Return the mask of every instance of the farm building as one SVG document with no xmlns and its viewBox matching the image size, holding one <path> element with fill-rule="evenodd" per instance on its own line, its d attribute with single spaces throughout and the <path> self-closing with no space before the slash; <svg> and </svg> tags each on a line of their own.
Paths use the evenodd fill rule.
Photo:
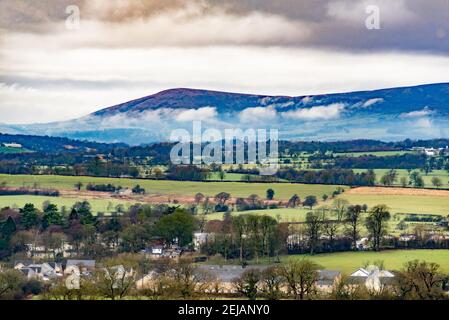
<svg viewBox="0 0 449 320">
<path fill-rule="evenodd" d="M 22 148 L 22 145 L 18 143 L 13 142 L 11 143 L 3 143 L 3 146 L 9 148 Z"/>
<path fill-rule="evenodd" d="M 384 286 L 388 286 L 394 280 L 395 276 L 393 273 L 387 270 L 382 270 L 376 266 L 371 265 L 366 268 L 361 268 L 352 273 L 349 278 L 351 283 L 356 284 L 365 284 L 366 287 L 371 290 L 380 291 Z"/>
</svg>

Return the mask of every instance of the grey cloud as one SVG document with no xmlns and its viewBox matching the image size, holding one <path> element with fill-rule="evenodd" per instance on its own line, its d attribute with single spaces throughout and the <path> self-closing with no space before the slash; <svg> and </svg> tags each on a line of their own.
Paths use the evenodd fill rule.
<svg viewBox="0 0 449 320">
<path fill-rule="evenodd" d="M 78 5 L 81 9 L 81 15 L 84 19 L 123 24 L 134 22 L 146 22 L 156 19 L 162 14 L 177 19 L 180 10 L 186 12 L 182 17 L 182 21 L 191 20 L 196 21 L 191 35 L 186 38 L 185 34 L 175 37 L 181 31 L 173 26 L 176 24 L 162 24 L 159 28 L 173 28 L 167 31 L 174 42 L 158 39 L 149 42 L 150 46 L 165 45 L 187 46 L 232 44 L 269 46 L 274 45 L 304 47 L 320 47 L 352 51 L 380 51 L 391 50 L 432 52 L 446 55 L 449 51 L 449 2 L 445 0 L 424 1 L 420 0 L 312 0 L 189 0 L 110 0 L 106 1 L 94 0 L 31 1 L 21 0 L 0 0 L 0 27 L 12 31 L 22 30 L 43 32 L 49 28 L 49 24 L 62 23 L 66 17 L 65 10 L 66 5 Z M 228 27 L 238 16 L 242 18 L 256 15 L 278 16 L 283 22 L 273 24 L 270 29 L 278 28 L 282 30 L 273 30 L 272 36 L 253 40 L 249 37 L 238 35 L 245 31 L 240 26 L 233 30 Z M 366 30 L 365 25 L 366 14 L 362 8 L 367 4 L 378 4 L 381 10 L 381 30 Z M 258 19 L 243 20 L 250 30 L 252 24 L 259 28 Z M 98 41 L 98 45 L 117 47 L 112 41 Z M 332 14 L 332 8 L 340 8 L 337 14 Z M 216 28 L 222 21 L 226 28 Z M 124 47 L 134 44 L 125 42 Z M 254 39 L 254 33 L 247 33 Z M 213 33 L 222 33 L 223 29 L 227 35 Z"/>
</svg>

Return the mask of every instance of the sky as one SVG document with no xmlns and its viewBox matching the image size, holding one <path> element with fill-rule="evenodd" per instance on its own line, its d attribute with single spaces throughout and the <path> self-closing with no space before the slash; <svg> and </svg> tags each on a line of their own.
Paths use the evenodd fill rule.
<svg viewBox="0 0 449 320">
<path fill-rule="evenodd" d="M 40 0 L 0 0 L 0 123 L 15 124 L 57 121 L 80 117 L 100 109 L 171 88 L 185 87 L 245 93 L 298 96 L 325 93 L 345 92 L 430 83 L 449 82 L 449 0 L 227 0 Z"/>
</svg>

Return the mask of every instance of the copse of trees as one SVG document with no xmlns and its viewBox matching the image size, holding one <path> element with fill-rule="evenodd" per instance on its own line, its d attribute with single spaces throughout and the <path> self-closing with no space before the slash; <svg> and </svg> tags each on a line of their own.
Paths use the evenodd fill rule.
<svg viewBox="0 0 449 320">
<path fill-rule="evenodd" d="M 341 185 L 364 186 L 374 186 L 376 182 L 376 175 L 372 169 L 362 173 L 355 173 L 351 170 L 343 169 L 329 169 L 313 171 L 305 170 L 299 170 L 292 168 L 279 170 L 276 177 L 293 182 L 311 184 L 328 184 Z"/>
<path fill-rule="evenodd" d="M 405 169 L 424 168 L 426 164 L 427 159 L 426 155 L 422 154 L 412 154 L 408 153 L 403 155 L 383 156 L 377 156 L 369 155 L 357 157 L 338 157 L 334 158 L 334 166 L 338 168 L 349 169 L 374 169 L 378 168 L 393 169 Z"/>
<path fill-rule="evenodd" d="M 214 229 L 215 238 L 202 246 L 201 251 L 210 255 L 220 254 L 226 259 L 239 259 L 242 264 L 245 260 L 252 259 L 256 259 L 256 261 L 261 257 L 276 257 L 285 247 L 285 243 L 287 235 L 287 231 L 284 226 L 278 223 L 275 219 L 268 216 L 249 215 L 240 215 L 231 217 L 221 222 L 219 228 Z"/>
</svg>

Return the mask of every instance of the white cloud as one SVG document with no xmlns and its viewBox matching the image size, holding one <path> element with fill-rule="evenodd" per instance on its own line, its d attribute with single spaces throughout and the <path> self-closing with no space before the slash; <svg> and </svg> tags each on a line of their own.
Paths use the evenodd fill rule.
<svg viewBox="0 0 449 320">
<path fill-rule="evenodd" d="M 268 107 L 257 107 L 244 109 L 244 110 L 240 112 L 239 116 L 241 121 L 245 123 L 249 123 L 259 121 L 273 120 L 272 119 L 276 118 L 277 114 L 276 110 L 271 106 Z"/>
<path fill-rule="evenodd" d="M 217 111 L 215 107 L 202 107 L 204 108 L 194 109 L 184 110 L 180 112 L 180 113 L 176 115 L 176 120 L 180 122 L 185 122 L 198 120 L 200 121 L 204 121 L 214 119 L 217 115 Z"/>
<path fill-rule="evenodd" d="M 433 125 L 431 120 L 427 118 L 420 118 L 422 119 L 418 119 L 415 123 L 414 121 L 414 126 L 421 128 L 432 128 Z"/>
<path fill-rule="evenodd" d="M 425 117 L 432 114 L 434 112 L 427 107 L 423 109 L 406 113 L 402 113 L 400 116 L 402 118 L 414 118 Z"/>
<path fill-rule="evenodd" d="M 282 116 L 291 119 L 295 119 L 307 121 L 322 120 L 327 120 L 339 118 L 342 111 L 344 110 L 345 106 L 343 103 L 337 103 L 324 106 L 317 106 L 307 109 L 300 109 L 283 113 Z"/>
<path fill-rule="evenodd" d="M 374 99 L 370 99 L 366 101 L 365 101 L 361 107 L 363 108 L 367 108 L 375 104 L 379 103 L 384 102 L 384 99 L 382 98 L 372 98 Z"/>
</svg>

